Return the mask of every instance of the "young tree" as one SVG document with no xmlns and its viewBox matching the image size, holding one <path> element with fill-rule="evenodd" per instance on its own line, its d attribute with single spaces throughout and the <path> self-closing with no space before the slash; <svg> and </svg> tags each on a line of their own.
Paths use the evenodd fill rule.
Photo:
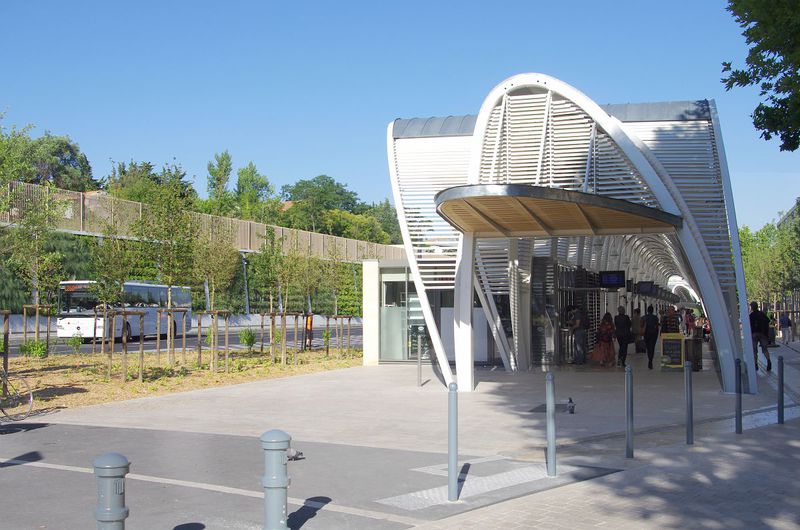
<svg viewBox="0 0 800 530">
<path fill-rule="evenodd" d="M 185 284 L 193 272 L 194 258 L 194 244 L 197 232 L 196 222 L 188 210 L 189 199 L 182 195 L 179 182 L 173 181 L 154 187 L 150 203 L 144 208 L 142 218 L 135 223 L 134 232 L 140 241 L 140 245 L 143 261 L 150 261 L 156 264 L 160 281 L 169 286 L 167 307 L 172 308 L 172 286 Z"/>
<path fill-rule="evenodd" d="M 727 10 L 732 13 L 737 22 L 743 29 L 743 35 L 750 46 L 745 69 L 733 69 L 731 62 L 723 62 L 723 72 L 729 74 L 721 80 L 727 89 L 756 85 L 760 87 L 760 95 L 765 99 L 757 106 L 752 115 L 754 125 L 764 139 L 769 140 L 775 135 L 781 139 L 780 150 L 795 151 L 800 145 L 800 41 L 797 37 L 800 32 L 800 9 L 796 0 L 729 0 Z"/>
<path fill-rule="evenodd" d="M 59 252 L 50 250 L 55 229 L 64 212 L 65 205 L 57 196 L 51 185 L 47 184 L 35 193 L 14 195 L 14 210 L 20 213 L 18 219 L 12 219 L 13 223 L 12 227 L 7 233 L 6 247 L 9 253 L 9 262 L 17 271 L 19 276 L 31 290 L 34 304 L 53 299 L 61 279 L 62 257 Z"/>
<path fill-rule="evenodd" d="M 210 298 L 210 310 L 216 310 L 216 293 L 227 289 L 231 284 L 241 260 L 239 253 L 235 246 L 235 235 L 232 229 L 224 224 L 224 220 L 216 218 L 212 223 L 201 230 L 194 249 L 194 265 L 197 278 L 208 282 Z"/>
<path fill-rule="evenodd" d="M 274 230 L 268 227 L 259 251 L 249 256 L 249 268 L 251 272 L 250 283 L 261 298 L 269 298 L 269 311 L 274 312 L 273 301 L 278 292 L 279 280 L 279 273 L 283 259 L 282 250 L 282 240 L 277 238 Z"/>
</svg>

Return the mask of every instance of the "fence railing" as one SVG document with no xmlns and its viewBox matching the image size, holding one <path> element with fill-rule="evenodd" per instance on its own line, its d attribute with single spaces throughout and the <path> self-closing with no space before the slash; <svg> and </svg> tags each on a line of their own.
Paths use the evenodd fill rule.
<svg viewBox="0 0 800 530">
<path fill-rule="evenodd" d="M 190 212 L 190 219 L 197 224 L 199 230 L 228 235 L 233 239 L 233 245 L 240 251 L 258 251 L 269 229 L 273 230 L 277 241 L 282 241 L 284 253 L 292 249 L 301 254 L 325 258 L 335 257 L 343 261 L 358 262 L 367 259 L 404 259 L 405 253 L 403 247 L 375 243 L 226 217 Z M 58 230 L 84 235 L 101 236 L 108 222 L 113 221 L 121 236 L 134 237 L 133 224 L 147 213 L 147 204 L 115 198 L 102 192 L 78 192 L 58 189 L 54 192 L 65 205 L 63 216 L 58 224 Z M 10 223 L 23 218 L 25 204 L 36 204 L 36 200 L 48 192 L 46 187 L 27 183 L 14 183 L 9 186 L 13 194 L 9 211 L 0 214 L 0 222 Z"/>
</svg>

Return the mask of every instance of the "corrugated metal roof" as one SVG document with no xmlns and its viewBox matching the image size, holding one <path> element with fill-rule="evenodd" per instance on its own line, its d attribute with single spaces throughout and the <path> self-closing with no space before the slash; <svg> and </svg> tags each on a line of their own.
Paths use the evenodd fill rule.
<svg viewBox="0 0 800 530">
<path fill-rule="evenodd" d="M 600 105 L 603 110 L 623 122 L 656 121 L 683 121 L 710 120 L 710 114 L 708 100 L 691 101 L 660 102 L 654 103 L 633 103 Z M 477 115 L 455 116 L 405 119 L 396 119 L 393 128 L 393 138 L 404 138 L 454 136 L 469 136 L 473 134 Z"/>
</svg>

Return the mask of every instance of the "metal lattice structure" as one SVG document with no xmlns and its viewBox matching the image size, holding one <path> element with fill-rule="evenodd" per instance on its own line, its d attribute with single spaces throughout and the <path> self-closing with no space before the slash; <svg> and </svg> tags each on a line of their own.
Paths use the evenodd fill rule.
<svg viewBox="0 0 800 530">
<path fill-rule="evenodd" d="M 459 387 L 472 389 L 472 348 L 467 333 L 471 326 L 471 290 L 475 287 L 507 370 L 528 367 L 525 350 L 531 348 L 524 324 L 530 302 L 530 276 L 538 258 L 593 270 L 625 270 L 629 279 L 654 281 L 684 298 L 698 295 L 715 327 L 715 336 L 724 389 L 733 388 L 733 360 L 739 357 L 748 368 L 749 389 L 755 390 L 755 373 L 752 356 L 743 354 L 749 331 L 737 228 L 727 168 L 714 101 L 709 100 L 599 106 L 577 90 L 559 80 L 540 74 L 521 74 L 504 81 L 489 94 L 477 116 L 400 120 L 389 123 L 387 143 L 393 190 L 411 273 L 418 292 L 455 288 L 455 354 Z M 434 197 L 441 191 L 464 185 L 522 185 L 563 189 L 621 200 L 679 216 L 683 223 L 670 233 L 636 233 L 600 236 L 593 233 L 591 219 L 585 217 L 588 233 L 571 237 L 482 237 L 458 231 L 437 213 Z M 491 210 L 474 201 L 463 205 L 460 214 L 497 227 L 526 215 L 536 219 L 535 214 L 510 201 L 513 208 Z M 452 375 L 427 297 L 420 297 L 437 356 L 448 383 Z M 508 294 L 511 302 L 511 340 L 507 340 L 492 298 Z"/>
</svg>

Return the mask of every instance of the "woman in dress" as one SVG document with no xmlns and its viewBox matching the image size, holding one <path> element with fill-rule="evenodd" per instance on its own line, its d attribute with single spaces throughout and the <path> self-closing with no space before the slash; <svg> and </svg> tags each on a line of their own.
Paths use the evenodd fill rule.
<svg viewBox="0 0 800 530">
<path fill-rule="evenodd" d="M 598 327 L 597 336 L 597 343 L 593 352 L 593 357 L 595 361 L 599 362 L 601 367 L 614 366 L 615 353 L 613 346 L 613 339 L 615 330 L 611 314 L 607 312 L 603 317 Z"/>
</svg>

